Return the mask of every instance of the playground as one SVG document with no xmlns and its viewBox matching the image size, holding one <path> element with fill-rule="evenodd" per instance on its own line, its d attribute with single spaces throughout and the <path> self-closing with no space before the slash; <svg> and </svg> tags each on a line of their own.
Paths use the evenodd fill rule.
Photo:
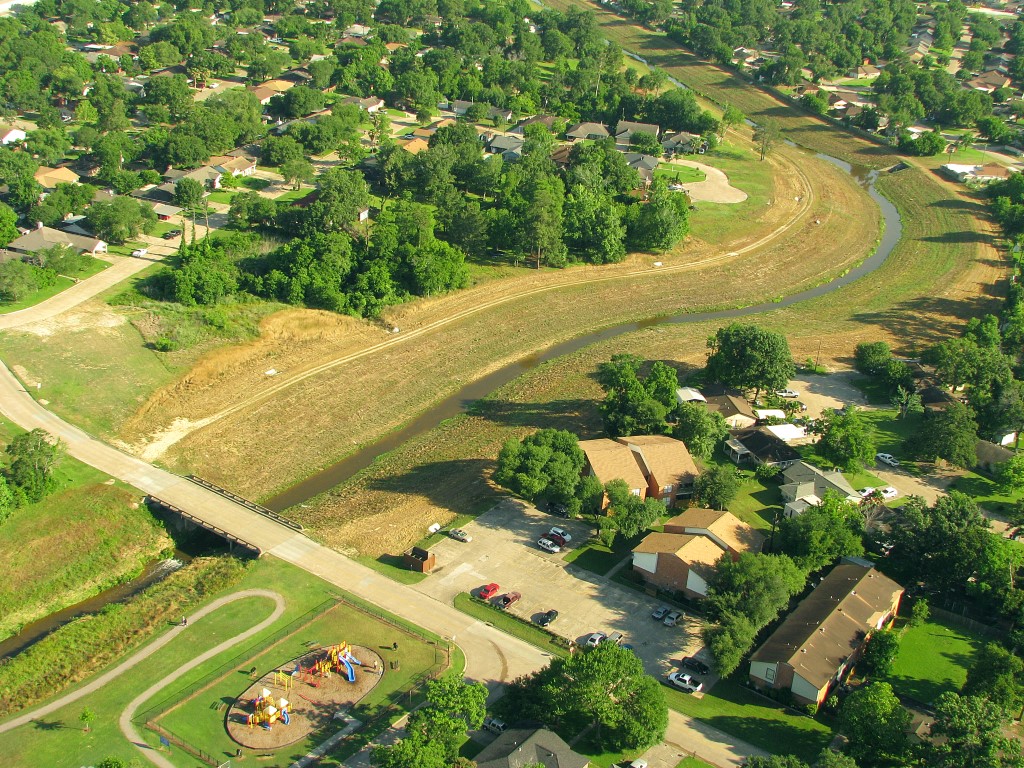
<svg viewBox="0 0 1024 768">
<path fill-rule="evenodd" d="M 236 699 L 227 714 L 227 730 L 232 739 L 244 747 L 262 750 L 280 748 L 304 739 L 312 732 L 321 730 L 335 721 L 339 727 L 347 720 L 349 711 L 376 686 L 384 673 L 384 660 L 370 648 L 342 643 L 316 649 L 265 674 Z"/>
</svg>

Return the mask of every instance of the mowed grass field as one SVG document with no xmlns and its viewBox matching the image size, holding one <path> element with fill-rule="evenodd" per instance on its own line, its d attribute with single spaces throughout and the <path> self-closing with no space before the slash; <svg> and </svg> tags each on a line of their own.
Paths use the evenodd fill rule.
<svg viewBox="0 0 1024 768">
<path fill-rule="evenodd" d="M 190 626 L 190 630 L 107 686 L 31 725 L 0 735 L 0 746 L 7 766 L 14 768 L 36 768 L 42 765 L 65 768 L 93 765 L 111 755 L 127 762 L 140 757 L 137 750 L 119 732 L 117 721 L 126 704 L 152 684 L 197 655 L 258 623 L 273 611 L 273 602 L 263 596 L 234 601 Z M 245 589 L 268 589 L 280 593 L 288 603 L 284 614 L 272 626 L 191 672 L 144 704 L 139 714 L 157 713 L 183 700 L 196 689 L 229 673 L 235 684 L 224 683 L 236 695 L 246 689 L 249 679 L 236 671 L 252 667 L 252 659 L 262 654 L 269 643 L 315 618 L 335 591 L 329 584 L 271 557 L 252 562 L 241 582 L 227 590 L 228 594 Z M 433 645 L 421 650 L 415 641 L 387 625 L 365 620 L 365 614 L 347 608 L 335 610 L 345 620 L 336 626 L 315 625 L 317 629 L 335 631 L 353 642 L 402 639 L 402 669 L 383 682 L 366 701 L 370 713 L 415 675 L 432 665 L 435 657 Z M 198 698 L 188 704 L 177 726 L 186 729 L 190 738 L 215 738 L 214 720 L 223 728 L 223 714 L 209 709 L 210 700 Z M 326 641 L 322 633 L 315 638 L 299 634 L 270 653 L 298 655 L 304 652 L 303 640 Z M 272 761 L 260 760 L 261 765 L 289 766 L 298 755 L 286 749 Z M 78 718 L 85 707 L 95 714 L 90 733 L 84 732 Z M 195 764 L 176 748 L 170 757 L 181 764 Z M 156 735 L 140 727 L 149 744 L 157 746 Z M 452 662 L 461 671 L 462 655 L 453 653 Z"/>
<path fill-rule="evenodd" d="M 144 565 L 172 546 L 171 540 L 141 501 L 141 493 L 69 457 L 64 457 L 55 471 L 56 490 L 41 501 L 15 510 L 10 518 L 0 526 L 0 552 L 4 553 L 4 577 L 0 584 L 0 640 L 15 634 L 25 625 L 94 595 L 103 589 L 137 575 Z M 0 444 L 6 445 L 20 430 L 5 420 L 0 420 Z"/>
<path fill-rule="evenodd" d="M 54 296 L 75 284 L 74 278 L 84 279 L 93 275 L 110 266 L 109 262 L 92 257 L 85 257 L 85 267 L 69 275 L 59 275 L 53 285 L 32 292 L 18 301 L 6 302 L 0 302 L 0 314 L 5 314 L 30 307 Z"/>
<path fill-rule="evenodd" d="M 981 635 L 954 625 L 934 615 L 927 621 L 916 627 L 905 626 L 900 642 L 899 652 L 891 673 L 887 679 L 897 693 L 908 696 L 924 704 L 932 704 L 943 692 L 958 692 L 966 680 L 968 668 L 972 665 L 974 656 L 984 643 L 984 639 Z"/>
</svg>

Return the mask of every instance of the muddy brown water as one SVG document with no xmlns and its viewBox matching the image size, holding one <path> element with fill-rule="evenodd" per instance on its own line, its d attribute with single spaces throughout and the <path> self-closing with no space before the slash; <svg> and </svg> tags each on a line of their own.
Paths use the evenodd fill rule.
<svg viewBox="0 0 1024 768">
<path fill-rule="evenodd" d="M 371 465 L 377 458 L 440 425 L 443 421 L 466 412 L 472 404 L 541 364 L 575 352 L 588 346 L 626 334 L 661 325 L 698 323 L 719 320 L 730 320 L 762 314 L 828 295 L 870 274 L 882 266 L 901 237 L 902 224 L 896 207 L 875 189 L 874 183 L 880 172 L 856 165 L 819 153 L 816 157 L 831 163 L 851 174 L 862 185 L 881 210 L 885 224 L 880 241 L 871 255 L 848 272 L 827 283 L 789 295 L 777 302 L 769 302 L 726 310 L 656 317 L 617 325 L 579 336 L 522 358 L 470 383 L 425 411 L 398 430 L 387 435 L 264 502 L 265 506 L 277 512 L 302 504 L 348 480 Z"/>
</svg>

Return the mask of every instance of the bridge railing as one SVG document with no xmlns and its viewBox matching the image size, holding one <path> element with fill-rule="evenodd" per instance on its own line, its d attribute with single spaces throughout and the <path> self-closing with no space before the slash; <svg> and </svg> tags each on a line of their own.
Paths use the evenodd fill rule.
<svg viewBox="0 0 1024 768">
<path fill-rule="evenodd" d="M 150 495 L 146 499 L 147 503 L 152 504 L 178 515 L 194 523 L 204 529 L 212 532 L 226 539 L 230 544 L 238 546 L 249 551 L 254 557 L 259 558 L 264 553 L 260 547 L 228 532 L 223 529 L 155 496 Z"/>
<path fill-rule="evenodd" d="M 200 477 L 193 475 L 187 475 L 188 480 L 230 500 L 296 531 L 304 530 L 302 525 L 284 516 L 234 493 Z"/>
</svg>

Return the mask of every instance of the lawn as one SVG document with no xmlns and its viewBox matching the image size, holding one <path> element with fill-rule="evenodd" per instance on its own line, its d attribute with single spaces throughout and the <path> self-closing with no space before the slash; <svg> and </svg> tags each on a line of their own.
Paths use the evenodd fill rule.
<svg viewBox="0 0 1024 768">
<path fill-rule="evenodd" d="M 713 768 L 715 767 L 695 757 L 685 757 L 675 768 Z"/>
<path fill-rule="evenodd" d="M 540 628 L 475 599 L 467 593 L 459 593 L 454 600 L 454 607 L 458 610 L 554 655 L 563 656 L 567 655 L 567 651 L 563 644 L 555 642 L 554 636 Z"/>
<path fill-rule="evenodd" d="M 699 699 L 689 694 L 666 687 L 665 694 L 671 708 L 772 753 L 794 754 L 806 762 L 812 762 L 832 738 L 831 729 L 824 723 L 783 707 L 745 687 L 732 679 L 722 679 Z"/>
<path fill-rule="evenodd" d="M 956 627 L 934 616 L 929 620 L 916 627 L 906 626 L 900 645 L 899 653 L 888 680 L 898 693 L 911 697 L 924 704 L 932 704 L 942 692 L 959 691 L 966 679 L 967 669 L 971 664 L 974 656 L 984 642 L 984 638 L 968 630 Z"/>
<path fill-rule="evenodd" d="M 647 533 L 645 531 L 632 539 L 627 539 L 620 535 L 616 536 L 610 548 L 601 542 L 597 537 L 593 537 L 569 550 L 564 558 L 565 563 L 584 569 L 601 576 L 605 575 L 614 567 L 630 556 L 633 548 L 640 542 Z"/>
<path fill-rule="evenodd" d="M 37 723 L 0 736 L 0 750 L 5 756 L 5 765 L 28 768 L 42 765 L 73 768 L 96 763 L 109 755 L 128 761 L 140 755 L 121 735 L 116 722 L 126 703 L 165 674 L 205 650 L 261 621 L 274 607 L 266 598 L 255 597 L 233 602 L 193 625 L 198 629 L 175 640 L 121 678 Z M 163 711 L 191 692 L 235 669 L 251 667 L 251 659 L 264 652 L 269 642 L 307 622 L 325 609 L 324 603 L 338 590 L 302 571 L 268 556 L 250 564 L 245 576 L 230 592 L 251 588 L 271 588 L 284 596 L 288 604 L 284 615 L 269 628 L 184 676 L 171 688 L 146 702 L 142 717 Z M 377 708 L 411 677 L 433 664 L 436 648 L 405 637 L 400 651 L 401 671 L 392 676 L 395 686 L 383 683 L 367 698 L 367 708 Z M 190 738 L 207 739 L 223 748 L 217 732 L 223 728 L 223 716 L 209 708 L 209 696 L 203 695 L 173 714 L 173 725 Z M 344 632 L 344 640 L 371 643 L 381 640 L 390 646 L 397 630 L 367 619 L 363 613 L 342 607 L 333 613 L 345 621 L 333 626 L 318 624 L 315 629 Z M 300 654 L 309 629 L 269 651 L 266 664 L 274 653 L 286 657 Z M 240 675 L 232 674 L 223 683 L 225 695 L 239 694 L 248 685 Z M 278 760 L 260 764 L 288 766 L 304 745 L 300 744 L 293 750 L 283 750 Z M 85 707 L 96 715 L 90 733 L 83 732 L 77 718 Z M 156 736 L 143 728 L 144 737 L 155 745 Z M 461 669 L 461 655 L 456 653 L 452 660 Z M 234 754 L 234 745 L 220 751 Z"/>
<path fill-rule="evenodd" d="M 290 189 L 274 199 L 278 202 L 289 202 L 301 199 L 307 196 L 312 190 L 308 188 L 298 190 Z"/>
<path fill-rule="evenodd" d="M 230 205 L 234 197 L 238 193 L 234 190 L 225 190 L 221 189 L 210 193 L 206 199 L 213 202 Z"/>
<path fill-rule="evenodd" d="M 663 178 L 670 183 L 687 183 L 704 181 L 707 178 L 705 172 L 698 169 L 683 165 L 680 165 L 668 162 L 662 162 L 654 172 L 654 178 Z"/>
<path fill-rule="evenodd" d="M 29 293 L 20 300 L 9 302 L 0 302 L 0 314 L 9 313 L 35 305 L 60 293 L 75 284 L 76 280 L 72 278 L 85 279 L 109 267 L 110 263 L 93 257 L 85 257 L 86 261 L 83 268 L 69 275 L 58 275 L 53 284 Z"/>
<path fill-rule="evenodd" d="M 146 508 L 136 504 L 142 493 L 121 483 L 110 483 L 107 476 L 66 455 L 54 470 L 55 491 L 41 501 L 18 508 L 0 528 L 0 551 L 5 553 L 5 578 L 0 586 L 0 640 L 18 632 L 22 626 L 87 598 L 138 573 L 147 564 L 173 543 Z M 0 444 L 5 444 L 22 430 L 0 418 Z"/>
</svg>

